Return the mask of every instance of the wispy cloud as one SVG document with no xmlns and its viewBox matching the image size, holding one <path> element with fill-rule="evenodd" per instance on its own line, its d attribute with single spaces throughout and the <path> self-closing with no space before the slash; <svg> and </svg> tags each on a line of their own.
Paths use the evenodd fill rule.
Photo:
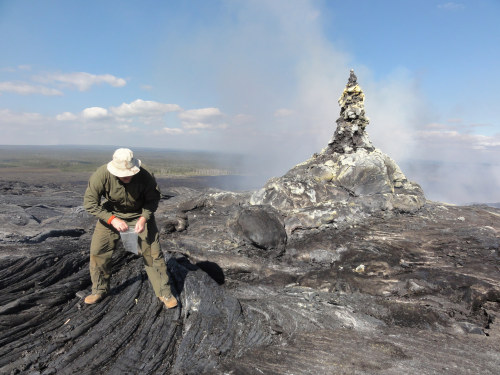
<svg viewBox="0 0 500 375">
<path fill-rule="evenodd" d="M 123 117 L 136 116 L 162 115 L 169 112 L 175 112 L 183 110 L 179 105 L 175 104 L 169 104 L 152 101 L 147 101 L 140 99 L 138 99 L 130 103 L 123 103 L 117 107 L 111 107 L 111 112 L 117 116 Z"/>
<path fill-rule="evenodd" d="M 179 135 L 184 133 L 184 130 L 180 128 L 174 128 L 164 127 L 164 128 L 154 131 L 154 134 L 159 135 L 167 134 L 168 135 Z"/>
<path fill-rule="evenodd" d="M 119 124 L 118 126 L 117 124 L 117 128 L 120 132 L 129 133 L 136 133 L 140 131 L 139 129 L 133 126 L 131 126 L 128 124 Z"/>
<path fill-rule="evenodd" d="M 23 65 L 19 65 L 16 67 L 6 67 L 0 68 L 0 72 L 4 72 L 13 73 L 17 71 L 29 71 L 32 69 L 30 65 L 25 64 Z"/>
<path fill-rule="evenodd" d="M 455 132 L 465 134 L 474 134 L 479 131 L 488 129 L 492 128 L 493 124 L 468 123 L 462 119 L 458 118 L 451 118 L 453 119 L 448 119 L 444 122 L 431 122 L 422 127 L 424 131 L 431 130 L 447 132 Z"/>
<path fill-rule="evenodd" d="M 2 135 L 2 143 L 9 144 L 40 144 L 40 139 L 43 138 L 46 144 L 53 144 L 58 142 L 58 136 L 64 132 L 64 127 L 60 126 L 49 117 L 35 112 L 18 112 L 7 109 L 0 109 L 0 132 Z M 21 133 L 18 129 L 22 129 Z"/>
<path fill-rule="evenodd" d="M 99 107 L 89 107 L 91 108 L 87 108 L 82 111 L 82 115 L 83 119 L 88 120 L 101 120 L 105 119 L 109 117 L 109 113 L 107 109 Z"/>
<path fill-rule="evenodd" d="M 283 118 L 291 116 L 294 114 L 294 111 L 290 109 L 282 108 L 280 108 L 274 112 L 274 117 L 279 118 Z"/>
<path fill-rule="evenodd" d="M 44 86 L 37 85 L 33 85 L 25 82 L 12 82 L 7 81 L 3 82 L 0 82 L 0 93 L 7 92 L 14 93 L 22 95 L 28 95 L 37 94 L 47 96 L 60 96 L 64 94 L 61 91 L 56 89 Z"/>
<path fill-rule="evenodd" d="M 126 85 L 126 80 L 110 74 L 97 75 L 85 72 L 75 72 L 71 73 L 48 73 L 44 75 L 40 75 L 33 78 L 39 82 L 59 84 L 64 87 L 75 88 L 80 91 L 88 91 L 93 85 L 108 84 L 114 87 L 122 87 Z"/>
<path fill-rule="evenodd" d="M 488 136 L 481 134 L 471 134 L 466 126 L 465 132 L 459 127 L 451 126 L 447 124 L 432 123 L 415 133 L 415 137 L 421 151 L 424 150 L 424 154 L 420 157 L 430 157 L 436 160 L 471 161 L 470 151 L 474 150 L 478 151 L 495 152 L 500 155 L 500 134 Z M 444 154 L 451 154 L 451 158 L 445 156 Z M 450 150 L 454 150 L 453 154 Z"/>
<path fill-rule="evenodd" d="M 56 120 L 59 121 L 65 122 L 68 121 L 76 121 L 78 118 L 78 116 L 70 112 L 66 112 L 56 115 Z"/>
<path fill-rule="evenodd" d="M 195 130 L 206 129 L 221 128 L 225 128 L 227 125 L 220 120 L 225 115 L 217 108 L 203 108 L 199 109 L 188 110 L 180 113 L 178 117 L 181 121 L 183 128 Z"/>
<path fill-rule="evenodd" d="M 188 110 L 180 114 L 179 118 L 186 121 L 195 122 L 200 121 L 211 118 L 221 116 L 222 114 L 219 108 L 204 108 L 200 109 Z"/>
<path fill-rule="evenodd" d="M 6 127 L 0 129 L 6 130 L 8 125 L 13 126 L 20 125 L 24 126 L 28 125 L 29 126 L 44 119 L 44 116 L 38 113 L 30 112 L 24 112 L 20 113 L 7 109 L 0 109 L 0 118 L 1 124 Z"/>
<path fill-rule="evenodd" d="M 494 137 L 482 135 L 464 134 L 457 131 L 447 130 L 429 130 L 425 131 L 421 131 L 416 134 L 419 140 L 426 144 L 426 150 L 431 146 L 438 147 L 453 145 L 455 149 L 465 153 L 468 150 L 485 150 L 500 146 L 500 140 Z"/>
<path fill-rule="evenodd" d="M 106 84 L 115 87 L 122 87 L 126 85 L 127 81 L 123 79 L 110 74 L 97 75 L 85 72 L 75 72 L 73 73 L 53 73 L 39 74 L 21 81 L 13 80 L 0 82 L 0 93 L 14 93 L 24 95 L 28 95 L 37 94 L 47 96 L 59 96 L 63 95 L 63 89 L 69 88 L 81 91 L 88 91 L 92 86 Z M 2 68 L 1 71 L 7 73 L 18 73 L 32 71 L 31 65 L 20 65 L 15 68 Z"/>
<path fill-rule="evenodd" d="M 465 5 L 460 3 L 452 2 L 447 2 L 445 3 L 439 4 L 436 6 L 440 9 L 451 11 L 454 11 L 461 10 L 465 9 Z"/>
</svg>

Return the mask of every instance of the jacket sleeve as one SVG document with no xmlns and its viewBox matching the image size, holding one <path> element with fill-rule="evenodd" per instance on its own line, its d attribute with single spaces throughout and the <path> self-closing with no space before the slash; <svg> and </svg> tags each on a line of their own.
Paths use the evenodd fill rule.
<svg viewBox="0 0 500 375">
<path fill-rule="evenodd" d="M 111 217 L 113 213 L 103 208 L 101 204 L 101 199 L 105 192 L 105 177 L 103 173 L 98 169 L 91 177 L 84 195 L 84 207 L 86 211 L 95 216 L 107 222 Z"/>
<path fill-rule="evenodd" d="M 146 188 L 144 196 L 145 200 L 143 205 L 142 210 L 141 216 L 149 220 L 154 212 L 157 210 L 159 202 L 161 198 L 161 193 L 156 181 L 152 174 L 145 170 L 147 178 Z"/>
</svg>

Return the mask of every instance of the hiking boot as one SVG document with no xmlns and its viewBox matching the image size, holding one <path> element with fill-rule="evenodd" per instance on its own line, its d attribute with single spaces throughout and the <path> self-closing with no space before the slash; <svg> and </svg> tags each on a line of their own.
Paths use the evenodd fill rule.
<svg viewBox="0 0 500 375">
<path fill-rule="evenodd" d="M 102 294 L 91 294 L 87 296 L 84 300 L 85 303 L 88 304 L 94 304 L 99 302 L 104 298 L 105 294 L 101 293 Z"/>
<path fill-rule="evenodd" d="M 173 296 L 172 296 L 168 298 L 162 296 L 158 298 L 163 302 L 167 309 L 171 309 L 177 306 L 178 304 L 177 299 Z"/>
</svg>

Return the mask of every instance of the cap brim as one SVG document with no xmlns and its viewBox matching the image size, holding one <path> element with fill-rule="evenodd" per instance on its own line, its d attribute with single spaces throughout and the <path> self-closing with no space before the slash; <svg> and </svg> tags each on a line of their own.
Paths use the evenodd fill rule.
<svg viewBox="0 0 500 375">
<path fill-rule="evenodd" d="M 135 158 L 136 163 L 135 164 L 132 168 L 128 169 L 120 169 L 116 168 L 110 161 L 107 165 L 107 170 L 112 174 L 117 177 L 129 177 L 139 173 L 141 164 L 140 160 L 136 159 Z"/>
</svg>

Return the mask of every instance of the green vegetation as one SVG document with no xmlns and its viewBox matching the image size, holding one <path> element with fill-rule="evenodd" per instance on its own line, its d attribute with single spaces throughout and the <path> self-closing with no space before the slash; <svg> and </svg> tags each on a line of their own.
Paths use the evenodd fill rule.
<svg viewBox="0 0 500 375">
<path fill-rule="evenodd" d="M 101 165 L 109 161 L 116 147 L 105 146 L 0 146 L 0 168 L 12 168 L 30 170 L 36 169 L 45 170 L 55 170 L 63 172 L 92 172 Z M 243 157 L 239 155 L 210 152 L 185 151 L 139 148 L 133 148 L 134 155 L 153 171 L 157 177 L 180 176 L 209 176 L 242 174 Z"/>
</svg>

